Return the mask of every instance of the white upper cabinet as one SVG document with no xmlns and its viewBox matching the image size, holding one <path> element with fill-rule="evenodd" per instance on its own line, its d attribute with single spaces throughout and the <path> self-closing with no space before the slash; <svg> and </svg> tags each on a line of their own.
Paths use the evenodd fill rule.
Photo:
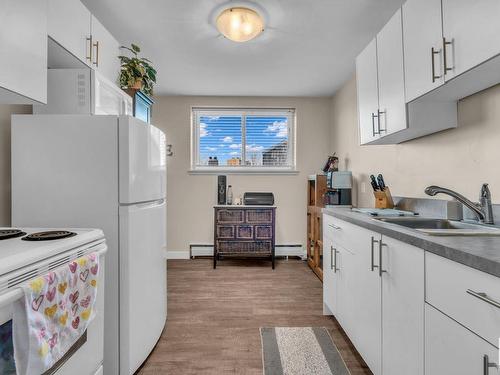
<svg viewBox="0 0 500 375">
<path fill-rule="evenodd" d="M 445 44 L 446 52 L 446 67 L 447 69 L 445 78 L 448 80 L 462 73 L 497 55 L 500 53 L 500 1 L 496 0 L 442 0 L 443 14 L 443 35 L 446 42 L 451 44 Z"/>
<path fill-rule="evenodd" d="M 378 73 L 379 107 L 378 120 L 380 125 L 378 130 L 381 136 L 392 134 L 407 128 L 404 76 L 403 53 L 403 46 L 402 23 L 401 10 L 398 10 L 380 32 L 377 36 L 377 59 Z"/>
<path fill-rule="evenodd" d="M 23 104 L 46 103 L 47 99 L 47 2 L 43 0 L 2 0 L 0 8 L 0 63 L 0 103 L 7 104 Z"/>
<path fill-rule="evenodd" d="M 82 62 L 90 66 L 91 62 L 91 12 L 78 0 L 48 0 L 48 35 L 56 42 Z"/>
<path fill-rule="evenodd" d="M 406 101 L 409 102 L 443 84 L 444 82 L 442 54 L 442 23 L 441 0 L 408 0 L 402 7 L 403 24 L 405 79 Z"/>
<path fill-rule="evenodd" d="M 92 16 L 91 28 L 92 42 L 92 67 L 114 83 L 117 83 L 120 69 L 120 62 L 118 58 L 120 51 L 120 44 L 104 26 L 99 21 L 95 16 Z"/>
<path fill-rule="evenodd" d="M 378 89 L 377 66 L 377 42 L 374 38 L 370 43 L 361 53 L 356 59 L 357 96 L 358 109 L 359 135 L 361 144 L 369 143 L 378 137 L 379 133 L 378 128 Z"/>
</svg>

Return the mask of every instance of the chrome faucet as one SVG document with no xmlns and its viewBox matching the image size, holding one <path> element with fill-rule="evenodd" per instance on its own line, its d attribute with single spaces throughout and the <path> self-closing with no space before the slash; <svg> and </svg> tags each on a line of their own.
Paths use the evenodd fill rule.
<svg viewBox="0 0 500 375">
<path fill-rule="evenodd" d="M 427 195 L 434 196 L 439 193 L 445 194 L 450 196 L 454 198 L 475 213 L 479 221 L 486 224 L 494 224 L 493 216 L 492 211 L 491 194 L 487 183 L 483 183 L 480 194 L 480 202 L 476 203 L 471 201 L 462 195 L 452 190 L 445 188 L 437 186 L 430 186 L 425 189 L 425 192 Z"/>
</svg>

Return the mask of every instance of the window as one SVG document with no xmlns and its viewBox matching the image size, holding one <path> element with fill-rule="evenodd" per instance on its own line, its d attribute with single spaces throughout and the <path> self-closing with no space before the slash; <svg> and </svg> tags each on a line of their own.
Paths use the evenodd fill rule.
<svg viewBox="0 0 500 375">
<path fill-rule="evenodd" d="M 295 109 L 235 109 L 213 108 L 193 108 L 192 119 L 193 119 L 192 170 L 210 172 L 208 171 L 275 172 L 295 171 L 294 129 Z"/>
</svg>

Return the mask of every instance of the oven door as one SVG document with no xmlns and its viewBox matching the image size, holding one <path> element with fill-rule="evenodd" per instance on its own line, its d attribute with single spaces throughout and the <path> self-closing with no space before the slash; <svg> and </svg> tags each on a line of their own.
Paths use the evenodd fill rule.
<svg viewBox="0 0 500 375">
<path fill-rule="evenodd" d="M 101 367 L 103 359 L 103 330 L 104 286 L 104 274 L 101 274 L 98 288 L 96 306 L 96 315 L 94 319 L 90 324 L 86 332 L 65 355 L 64 357 L 43 375 L 55 374 L 60 375 L 93 375 L 103 370 Z M 16 374 L 15 365 L 13 358 L 12 325 L 12 318 L 13 304 L 23 296 L 20 288 L 14 288 L 0 295 L 0 374 L 5 375 Z M 100 256 L 100 269 L 105 270 L 105 256 Z"/>
</svg>

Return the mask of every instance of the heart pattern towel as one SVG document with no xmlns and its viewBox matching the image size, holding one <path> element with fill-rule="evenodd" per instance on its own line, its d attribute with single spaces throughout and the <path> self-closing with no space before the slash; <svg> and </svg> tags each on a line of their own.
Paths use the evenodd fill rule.
<svg viewBox="0 0 500 375">
<path fill-rule="evenodd" d="M 23 286 L 24 298 L 16 302 L 14 306 L 13 322 L 14 354 L 18 375 L 38 375 L 51 368 L 70 348 L 85 331 L 95 315 L 94 306 L 96 300 L 99 275 L 99 259 L 96 253 L 91 253 L 53 271 L 42 277 L 38 277 Z"/>
</svg>

